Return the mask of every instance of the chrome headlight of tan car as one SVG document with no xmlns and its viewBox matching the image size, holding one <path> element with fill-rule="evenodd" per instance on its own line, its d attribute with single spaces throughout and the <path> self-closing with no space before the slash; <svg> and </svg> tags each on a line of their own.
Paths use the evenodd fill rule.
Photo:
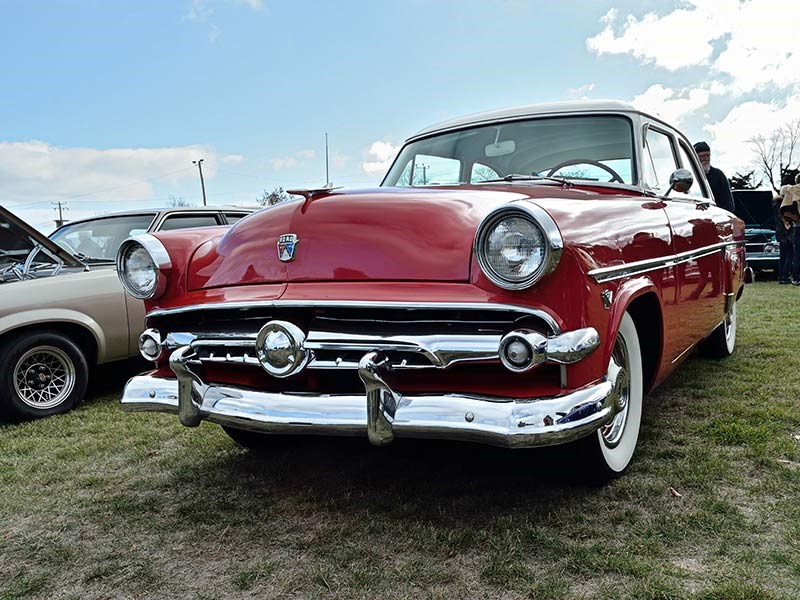
<svg viewBox="0 0 800 600">
<path fill-rule="evenodd" d="M 166 275 L 164 271 L 172 266 L 169 255 L 164 247 L 158 239 L 148 234 L 144 234 L 128 239 L 121 245 L 117 255 L 117 270 L 120 281 L 127 292 L 132 296 L 139 299 L 150 299 L 157 298 L 163 294 L 166 288 Z"/>
<path fill-rule="evenodd" d="M 557 226 L 547 212 L 533 204 L 516 203 L 497 208 L 488 215 L 479 226 L 475 236 L 474 250 L 481 269 L 488 279 L 500 287 L 511 290 L 519 290 L 527 288 L 534 284 L 538 279 L 554 270 L 559 262 L 563 248 L 563 240 Z"/>
</svg>

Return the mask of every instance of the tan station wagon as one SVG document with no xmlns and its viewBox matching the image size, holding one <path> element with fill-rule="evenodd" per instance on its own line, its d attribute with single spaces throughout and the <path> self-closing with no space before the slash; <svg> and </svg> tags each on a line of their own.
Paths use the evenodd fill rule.
<svg viewBox="0 0 800 600">
<path fill-rule="evenodd" d="M 144 328 L 144 303 L 125 294 L 117 277 L 114 262 L 120 243 L 132 235 L 161 230 L 230 225 L 254 210 L 243 208 L 182 208 L 119 213 L 67 223 L 47 238 L 0 205 L 0 378 L 0 417 L 17 420 L 41 417 L 68 411 L 82 400 L 92 365 L 124 359 L 139 353 L 137 338 Z"/>
</svg>

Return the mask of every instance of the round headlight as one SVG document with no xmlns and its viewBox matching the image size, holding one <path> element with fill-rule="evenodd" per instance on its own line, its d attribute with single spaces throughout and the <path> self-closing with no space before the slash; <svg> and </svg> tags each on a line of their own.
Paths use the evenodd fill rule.
<svg viewBox="0 0 800 600">
<path fill-rule="evenodd" d="M 492 282 L 501 287 L 514 290 L 527 288 L 542 276 L 554 270 L 559 260 L 563 244 L 559 231 L 547 213 L 535 205 L 503 206 L 486 217 L 476 233 L 475 250 L 478 262 L 483 272 Z"/>
<path fill-rule="evenodd" d="M 119 249 L 117 257 L 117 269 L 120 280 L 127 292 L 134 297 L 140 299 L 150 299 L 160 296 L 166 288 L 166 282 L 165 277 L 161 270 L 170 266 L 169 257 L 161 243 L 154 237 L 147 235 L 143 235 L 125 241 Z"/>
</svg>

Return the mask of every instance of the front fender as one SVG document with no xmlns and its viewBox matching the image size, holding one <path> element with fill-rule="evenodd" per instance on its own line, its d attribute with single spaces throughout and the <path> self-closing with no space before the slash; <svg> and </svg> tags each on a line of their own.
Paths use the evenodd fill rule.
<svg viewBox="0 0 800 600">
<path fill-rule="evenodd" d="M 659 317 L 663 312 L 663 305 L 661 297 L 656 286 L 648 276 L 642 276 L 629 279 L 620 284 L 613 296 L 608 327 L 603 338 L 602 349 L 605 365 L 609 361 L 615 344 L 617 331 L 618 331 L 624 314 L 637 299 L 647 294 L 652 294 L 658 303 Z M 637 313 L 633 316 L 641 344 L 644 348 L 648 341 L 643 334 L 642 326 L 646 323 L 642 320 L 655 317 Z M 664 340 L 663 319 L 658 318 L 658 331 L 660 340 Z M 648 322 L 649 326 L 656 326 L 656 323 Z M 659 356 L 661 352 L 660 346 L 658 352 Z"/>
</svg>

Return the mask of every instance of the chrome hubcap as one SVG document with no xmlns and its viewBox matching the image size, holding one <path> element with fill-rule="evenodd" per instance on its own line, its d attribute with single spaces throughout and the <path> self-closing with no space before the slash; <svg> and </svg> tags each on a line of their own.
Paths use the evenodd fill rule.
<svg viewBox="0 0 800 600">
<path fill-rule="evenodd" d="M 611 422 L 601 429 L 601 433 L 604 443 L 609 447 L 614 447 L 618 445 L 624 432 L 629 410 L 630 386 L 630 381 L 628 351 L 624 339 L 618 334 L 609 365 L 609 377 L 615 381 L 614 389 L 616 414 Z"/>
<path fill-rule="evenodd" d="M 69 357 L 59 348 L 48 346 L 43 346 L 27 351 L 18 361 L 13 372 L 15 391 L 22 402 L 33 408 L 42 410 L 51 408 L 60 404 L 68 397 L 74 388 L 76 377 L 74 366 Z"/>
</svg>

